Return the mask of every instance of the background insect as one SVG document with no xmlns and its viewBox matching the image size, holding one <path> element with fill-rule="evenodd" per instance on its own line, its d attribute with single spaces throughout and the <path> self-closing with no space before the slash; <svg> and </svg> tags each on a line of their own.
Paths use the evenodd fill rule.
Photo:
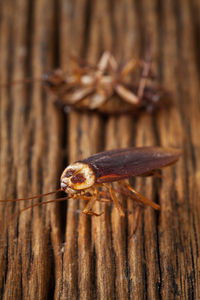
<svg viewBox="0 0 200 300">
<path fill-rule="evenodd" d="M 112 150 L 98 153 L 87 158 L 76 162 L 68 166 L 63 172 L 61 176 L 61 189 L 51 192 L 33 197 L 14 200 L 0 200 L 1 202 L 18 201 L 37 198 L 42 196 L 46 196 L 62 190 L 68 194 L 68 197 L 65 197 L 47 201 L 31 206 L 32 207 L 52 202 L 65 200 L 69 198 L 88 200 L 88 202 L 83 212 L 84 214 L 89 215 L 99 216 L 103 213 L 95 213 L 92 209 L 96 201 L 107 202 L 113 202 L 121 216 L 125 217 L 125 212 L 121 203 L 116 195 L 117 192 L 136 201 L 138 211 L 135 229 L 137 226 L 142 205 L 147 205 L 157 210 L 161 207 L 157 204 L 149 200 L 131 187 L 125 180 L 128 178 L 135 176 L 149 176 L 157 174 L 156 170 L 165 167 L 174 163 L 177 161 L 181 154 L 179 150 L 169 148 L 151 147 L 136 147 L 134 148 L 128 148 Z M 112 186 L 112 184 L 115 180 L 118 184 L 117 188 Z M 26 207 L 23 211 L 30 207 Z"/>
<path fill-rule="evenodd" d="M 105 51 L 100 59 L 99 63 L 95 66 L 76 58 L 72 57 L 72 59 L 75 64 L 71 72 L 66 75 L 59 69 L 47 73 L 43 76 L 43 80 L 48 90 L 55 95 L 59 102 L 66 106 L 72 107 L 78 109 L 97 110 L 104 113 L 113 113 L 136 112 L 142 109 L 150 112 L 154 110 L 164 103 L 164 99 L 167 94 L 163 89 L 153 82 L 155 76 L 151 69 L 151 57 L 150 52 L 144 61 L 132 59 L 123 66 L 119 65 L 114 57 L 110 52 Z M 131 76 L 138 66 L 141 70 L 141 75 L 139 75 L 139 82 Z"/>
<path fill-rule="evenodd" d="M 119 65 L 115 58 L 110 52 L 106 51 L 103 53 L 97 65 L 92 65 L 77 57 L 71 56 L 72 67 L 70 72 L 65 74 L 61 69 L 53 70 L 44 74 L 42 79 L 38 78 L 28 78 L 22 81 L 15 81 L 8 84 L 1 84 L 1 87 L 16 84 L 37 82 L 42 80 L 47 90 L 55 97 L 54 101 L 62 107 L 68 112 L 70 108 L 79 110 L 96 111 L 107 114 L 137 113 L 143 111 L 152 112 L 159 108 L 170 104 L 169 95 L 166 91 L 155 82 L 155 76 L 151 68 L 151 50 L 147 51 L 145 60 L 133 59 L 129 60 L 125 65 Z M 138 75 L 138 67 L 140 71 Z"/>
</svg>

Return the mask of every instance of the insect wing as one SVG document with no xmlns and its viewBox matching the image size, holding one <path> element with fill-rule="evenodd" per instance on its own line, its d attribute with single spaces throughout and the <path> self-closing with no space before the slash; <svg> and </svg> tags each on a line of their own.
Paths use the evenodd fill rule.
<svg viewBox="0 0 200 300">
<path fill-rule="evenodd" d="M 94 171 L 96 176 L 96 183 L 103 183 L 115 181 L 127 178 L 132 176 L 136 176 L 144 174 L 154 170 L 159 169 L 176 162 L 181 154 L 179 150 L 167 148 L 153 147 L 137 147 L 135 148 L 131 148 L 119 149 L 101 152 L 81 161 L 82 162 L 90 165 Z"/>
</svg>

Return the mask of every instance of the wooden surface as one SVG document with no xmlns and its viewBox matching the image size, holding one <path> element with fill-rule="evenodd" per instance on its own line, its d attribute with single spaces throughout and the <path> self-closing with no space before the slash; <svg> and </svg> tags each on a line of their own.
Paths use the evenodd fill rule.
<svg viewBox="0 0 200 300">
<path fill-rule="evenodd" d="M 135 236 L 129 240 L 128 235 L 134 223 L 134 212 L 132 201 L 124 199 L 124 206 L 133 211 L 131 215 L 122 219 L 114 207 L 97 204 L 94 211 L 105 209 L 105 214 L 98 218 L 85 216 L 80 213 L 86 202 L 73 200 L 63 203 L 45 205 L 26 211 L 12 221 L 7 229 L 7 222 L 21 208 L 31 205 L 32 201 L 9 204 L 0 204 L 0 282 L 2 299 L 185 299 L 200 299 L 200 260 L 199 256 L 200 238 L 200 128 L 199 69 L 200 65 L 199 46 L 200 20 L 200 4 L 199 0 L 135 1 L 99 1 L 87 0 L 67 1 L 37 0 L 33 1 L 21 0 L 0 1 L 0 83 L 23 79 L 29 77 L 40 78 L 44 72 L 59 66 L 64 70 L 70 69 L 69 54 L 75 54 L 95 64 L 104 50 L 109 50 L 122 62 L 134 57 L 144 57 L 146 35 L 151 31 L 154 60 L 153 66 L 157 72 L 160 83 L 172 92 L 174 105 L 170 111 L 161 111 L 156 115 L 105 117 L 94 114 L 72 112 L 66 115 L 52 103 L 52 97 L 44 91 L 41 83 L 13 85 L 1 88 L 0 117 L 0 199 L 11 199 L 53 190 L 59 187 L 59 176 L 68 163 L 105 149 L 133 146 L 157 145 L 174 147 L 182 149 L 183 155 L 177 164 L 164 170 L 165 180 L 153 179 L 137 179 L 133 181 L 135 189 L 162 206 L 158 214 L 149 207 L 143 211 L 140 224 Z"/>
</svg>

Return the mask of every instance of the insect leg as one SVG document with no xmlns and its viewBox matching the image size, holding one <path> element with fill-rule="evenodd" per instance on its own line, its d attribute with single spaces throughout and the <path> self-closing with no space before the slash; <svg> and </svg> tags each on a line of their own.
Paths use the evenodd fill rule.
<svg viewBox="0 0 200 300">
<path fill-rule="evenodd" d="M 110 55 L 109 59 L 109 63 L 111 68 L 113 72 L 116 72 L 118 68 L 118 64 L 113 55 Z"/>
<path fill-rule="evenodd" d="M 124 217 L 125 215 L 125 213 L 120 203 L 116 197 L 116 196 L 113 189 L 111 185 L 109 185 L 109 190 L 111 198 L 113 201 L 113 202 L 118 210 L 120 215 L 120 216 Z"/>
<path fill-rule="evenodd" d="M 130 59 L 132 60 L 128 61 L 122 69 L 121 72 L 121 76 L 123 77 L 129 74 L 138 64 L 141 65 L 141 61 L 136 59 Z"/>
<path fill-rule="evenodd" d="M 110 201 L 112 200 L 107 198 L 109 197 L 105 198 L 105 194 L 104 197 L 99 198 L 101 199 L 96 199 L 96 201 L 101 202 L 108 203 L 112 202 Z M 91 200 L 91 196 L 87 196 L 81 195 L 81 200 L 90 201 Z M 100 191 L 99 194 L 101 193 Z"/>
<path fill-rule="evenodd" d="M 101 57 L 99 62 L 98 65 L 98 71 L 96 73 L 97 77 L 101 77 L 108 65 L 109 58 L 111 54 L 110 53 L 109 51 L 105 51 Z"/>
<path fill-rule="evenodd" d="M 121 76 L 123 77 L 129 74 L 135 67 L 139 66 L 143 68 L 146 64 L 147 63 L 143 60 L 135 59 L 130 59 L 132 60 L 128 61 L 122 69 L 121 72 Z M 152 70 L 150 69 L 147 77 L 150 79 L 154 79 L 155 77 L 155 76 Z"/>
<path fill-rule="evenodd" d="M 92 212 L 91 210 L 93 206 L 97 200 L 98 192 L 99 191 L 95 190 L 93 196 L 92 194 L 91 198 L 88 203 L 84 209 L 82 213 L 87 214 L 85 215 L 100 216 L 104 213 L 103 212 L 99 214 Z"/>
<path fill-rule="evenodd" d="M 141 202 L 139 203 L 143 203 L 145 205 L 151 206 L 153 208 L 157 210 L 161 209 L 160 208 L 160 205 L 157 204 L 151 201 L 144 196 L 142 195 L 131 187 L 129 184 L 124 183 L 120 183 L 121 185 L 133 193 L 135 200 Z M 125 191 L 121 191 L 122 193 L 127 195 L 128 196 L 130 195 Z"/>
<path fill-rule="evenodd" d="M 132 104 L 135 105 L 139 104 L 140 98 L 131 91 L 125 87 L 121 84 L 117 84 L 115 87 L 115 90 L 117 94 L 121 97 L 127 102 Z"/>
<path fill-rule="evenodd" d="M 102 56 L 98 64 L 98 70 L 96 74 L 98 78 L 102 76 L 102 75 L 105 71 L 108 66 L 109 64 L 111 68 L 115 73 L 116 69 L 117 71 L 118 65 L 115 59 L 112 54 L 108 51 L 105 51 Z"/>
<path fill-rule="evenodd" d="M 151 201 L 144 196 L 142 195 L 131 187 L 129 184 L 127 187 L 143 204 L 148 205 L 152 207 L 157 210 L 161 209 L 159 208 L 161 207 L 157 204 Z"/>
<path fill-rule="evenodd" d="M 97 199 L 97 201 L 102 202 L 111 203 L 112 201 L 112 199 L 111 199 L 109 194 L 107 192 L 103 191 L 99 191 L 100 199 Z"/>
<path fill-rule="evenodd" d="M 132 104 L 138 104 L 143 96 L 145 87 L 146 86 L 146 82 L 149 77 L 150 79 L 152 75 L 151 72 L 151 60 L 149 57 L 148 61 L 145 62 L 135 59 L 130 60 L 124 67 L 121 72 L 121 76 L 122 78 L 127 75 L 138 65 L 142 65 L 143 67 L 142 77 L 139 83 L 138 91 L 137 94 L 135 94 L 128 89 L 123 86 L 118 84 L 115 88 L 116 92 L 126 101 Z"/>
<path fill-rule="evenodd" d="M 100 198 L 102 199 L 97 199 L 98 202 L 110 203 L 112 201 L 110 199 L 104 198 Z"/>
<path fill-rule="evenodd" d="M 92 94 L 94 92 L 94 88 L 93 86 L 83 87 L 85 86 L 77 88 L 77 90 L 72 92 L 66 93 L 66 95 L 62 97 L 63 101 L 64 99 L 66 103 L 70 105 L 74 105 L 78 103 L 80 101 Z"/>
<path fill-rule="evenodd" d="M 140 80 L 138 89 L 137 94 L 140 100 L 143 97 L 144 91 L 148 77 L 149 77 L 151 66 L 151 60 L 150 58 L 145 62 L 144 63 L 144 67 L 142 72 L 142 76 Z"/>
<path fill-rule="evenodd" d="M 152 170 L 152 171 L 144 173 L 140 175 L 137 175 L 141 177 L 146 177 L 155 176 L 155 177 L 167 180 L 167 179 L 164 175 L 159 173 L 158 171 L 154 170 Z"/>
<path fill-rule="evenodd" d="M 131 234 L 128 236 L 128 239 L 132 238 L 132 237 L 136 232 L 138 227 L 141 214 L 141 209 L 143 208 L 139 205 L 137 205 L 136 210 L 135 224 Z"/>
<path fill-rule="evenodd" d="M 104 90 L 99 90 L 98 92 L 93 94 L 93 95 L 90 96 L 90 100 L 89 107 L 91 109 L 95 109 L 104 104 L 112 94 L 113 93 L 102 91 Z"/>
<path fill-rule="evenodd" d="M 152 171 L 152 175 L 158 178 L 165 179 L 166 181 L 167 178 L 162 174 L 161 174 L 158 172 L 154 170 Z"/>
</svg>

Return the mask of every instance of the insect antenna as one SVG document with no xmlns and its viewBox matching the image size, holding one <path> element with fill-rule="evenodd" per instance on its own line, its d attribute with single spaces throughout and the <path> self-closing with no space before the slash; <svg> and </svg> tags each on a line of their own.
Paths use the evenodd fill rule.
<svg viewBox="0 0 200 300">
<path fill-rule="evenodd" d="M 20 209 L 16 214 L 16 216 L 29 209 L 39 206 L 46 204 L 49 204 L 50 203 L 63 201 L 68 199 L 72 196 L 68 196 L 64 197 L 51 200 L 44 201 L 39 203 L 36 203 L 27 207 Z M 15 218 L 15 215 L 14 216 Z"/>
<path fill-rule="evenodd" d="M 16 80 L 9 82 L 0 84 L 0 87 L 8 87 L 12 85 L 26 83 L 36 82 L 40 82 L 44 81 L 40 78 L 27 78 L 25 79 L 20 80 Z"/>
<path fill-rule="evenodd" d="M 9 200 L 0 200 L 0 202 L 15 202 L 28 200 L 40 198 L 46 196 L 57 193 L 58 192 L 62 191 L 62 189 L 57 189 L 57 190 L 50 192 L 37 195 L 25 198 L 11 199 L 12 200 L 7 199 Z"/>
<path fill-rule="evenodd" d="M 7 227 L 10 223 L 12 221 L 17 217 L 23 212 L 32 208 L 47 204 L 57 202 L 66 200 L 70 198 L 72 196 L 65 196 L 67 197 L 58 198 L 53 200 L 49 200 L 38 203 L 33 204 L 27 207 L 21 209 L 17 212 L 11 216 L 12 217 L 8 219 L 6 223 L 6 225 Z"/>
</svg>

